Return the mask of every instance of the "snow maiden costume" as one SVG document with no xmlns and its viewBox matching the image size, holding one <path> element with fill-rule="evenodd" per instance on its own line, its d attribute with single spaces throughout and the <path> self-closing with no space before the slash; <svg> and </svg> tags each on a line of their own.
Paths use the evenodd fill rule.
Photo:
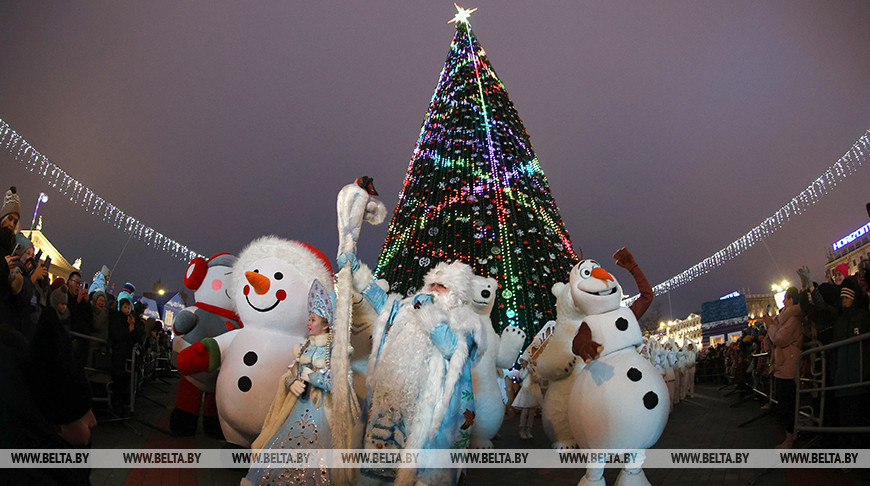
<svg viewBox="0 0 870 486">
<path fill-rule="evenodd" d="M 284 450 L 289 449 L 331 449 L 330 413 L 331 409 L 331 382 L 330 359 L 332 344 L 332 332 L 329 328 L 326 332 L 311 337 L 302 345 L 295 345 L 293 351 L 295 361 L 279 381 L 277 392 L 267 415 L 261 434 L 252 445 L 252 449 Z M 262 467 L 252 467 L 242 485 L 291 484 L 330 484 L 329 470 L 325 466 L 316 469 L 294 468 L 287 464 L 283 468 L 276 464 Z M 308 300 L 309 312 L 318 315 L 331 324 L 333 312 L 331 299 L 325 288 L 316 279 L 312 285 Z M 305 390 L 297 397 L 291 390 L 291 385 L 298 380 L 306 383 Z"/>
</svg>

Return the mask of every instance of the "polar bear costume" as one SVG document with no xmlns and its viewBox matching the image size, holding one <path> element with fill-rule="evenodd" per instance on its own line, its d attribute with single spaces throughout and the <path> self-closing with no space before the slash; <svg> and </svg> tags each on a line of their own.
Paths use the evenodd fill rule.
<svg viewBox="0 0 870 486">
<path fill-rule="evenodd" d="M 482 327 L 486 333 L 486 350 L 480 354 L 478 361 L 471 369 L 475 414 L 470 443 L 472 448 L 493 448 L 492 440 L 498 432 L 504 419 L 505 405 L 501 389 L 503 376 L 499 376 L 500 370 L 512 367 L 522 349 L 527 334 L 515 326 L 507 326 L 500 336 L 495 332 L 489 316 L 493 308 L 498 287 L 495 279 L 476 276 L 472 281 L 470 300 L 473 308 L 480 318 Z"/>
</svg>

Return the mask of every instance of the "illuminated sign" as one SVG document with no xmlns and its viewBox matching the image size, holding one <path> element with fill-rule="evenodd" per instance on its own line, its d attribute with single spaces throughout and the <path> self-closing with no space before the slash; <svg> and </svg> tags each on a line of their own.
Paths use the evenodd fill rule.
<svg viewBox="0 0 870 486">
<path fill-rule="evenodd" d="M 835 251 L 852 242 L 858 238 L 864 235 L 870 231 L 870 222 L 856 230 L 852 233 L 833 244 L 833 250 Z"/>
<path fill-rule="evenodd" d="M 721 297 L 720 298 L 719 300 L 723 300 L 727 299 L 741 295 L 738 291 L 735 291 L 731 293 Z"/>
</svg>

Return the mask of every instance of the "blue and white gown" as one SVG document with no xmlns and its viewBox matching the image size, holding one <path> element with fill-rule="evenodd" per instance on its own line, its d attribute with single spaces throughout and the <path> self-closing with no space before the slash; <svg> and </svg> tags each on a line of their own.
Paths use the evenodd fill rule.
<svg viewBox="0 0 870 486">
<path fill-rule="evenodd" d="M 261 434 L 253 444 L 252 449 L 274 450 L 331 449 L 331 433 L 329 423 L 331 381 L 326 364 L 329 353 L 328 332 L 309 339 L 309 344 L 300 351 L 295 351 L 299 358 L 282 377 L 278 385 L 278 391 L 268 414 Z M 252 467 L 245 478 L 251 485 L 330 485 L 329 471 L 324 465 L 319 468 L 297 468 L 290 465 L 273 464 L 268 467 Z M 289 384 L 299 378 L 305 366 L 313 370 L 306 383 L 306 390 L 298 398 L 289 391 Z"/>
</svg>

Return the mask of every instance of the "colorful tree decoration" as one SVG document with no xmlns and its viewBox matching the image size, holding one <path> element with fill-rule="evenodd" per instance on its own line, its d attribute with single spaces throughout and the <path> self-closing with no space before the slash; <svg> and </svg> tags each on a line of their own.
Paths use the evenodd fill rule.
<svg viewBox="0 0 870 486">
<path fill-rule="evenodd" d="M 471 29 L 467 19 L 470 12 L 457 6 L 456 30 L 449 53 L 429 107 L 379 259 L 376 274 L 391 283 L 391 291 L 411 295 L 422 283 L 423 275 L 438 262 L 460 260 L 472 266 L 478 275 L 495 278 L 500 284 L 492 319 L 498 331 L 511 324 L 522 328 L 530 339 L 547 321 L 555 318 L 555 301 L 549 290 L 555 282 L 565 281 L 572 266 L 578 259 L 527 133 L 504 87 Z"/>
</svg>

